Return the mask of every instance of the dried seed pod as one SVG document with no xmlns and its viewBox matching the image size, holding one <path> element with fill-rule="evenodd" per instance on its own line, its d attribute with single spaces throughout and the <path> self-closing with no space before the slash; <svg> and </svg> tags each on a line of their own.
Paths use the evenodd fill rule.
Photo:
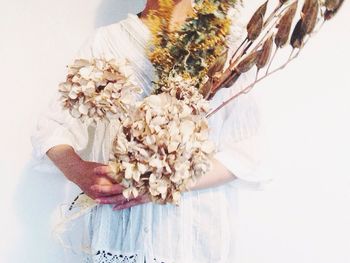
<svg viewBox="0 0 350 263">
<path fill-rule="evenodd" d="M 210 94 L 212 91 L 213 86 L 212 83 L 212 79 L 210 78 L 200 89 L 200 93 L 202 94 L 204 98 L 208 98 Z"/>
<path fill-rule="evenodd" d="M 262 48 L 259 53 L 256 64 L 257 68 L 260 69 L 265 67 L 270 59 L 272 51 L 273 45 L 273 35 L 266 40 L 265 41 Z"/>
<path fill-rule="evenodd" d="M 225 88 L 229 88 L 238 80 L 241 75 L 241 74 L 235 71 L 234 71 L 232 75 L 228 78 L 227 79 L 223 84 L 224 89 Z"/>
<path fill-rule="evenodd" d="M 236 67 L 236 71 L 240 73 L 244 73 L 250 70 L 256 63 L 259 53 L 259 51 L 255 51 L 244 58 Z"/>
<path fill-rule="evenodd" d="M 314 0 L 305 0 L 304 4 L 303 5 L 301 13 L 302 11 L 302 19 L 305 14 L 306 14 L 313 4 Z"/>
<path fill-rule="evenodd" d="M 213 77 L 215 74 L 216 73 L 222 71 L 226 62 L 228 53 L 227 50 L 222 54 L 223 55 L 218 56 L 214 62 L 209 68 L 207 74 L 209 77 Z"/>
<path fill-rule="evenodd" d="M 304 10 L 302 18 L 302 26 L 306 33 L 306 34 L 310 34 L 314 29 L 317 21 L 318 16 L 319 6 L 318 0 L 308 0 L 308 6 L 306 10 Z"/>
<path fill-rule="evenodd" d="M 293 48 L 301 48 L 303 43 L 304 37 L 306 36 L 306 32 L 303 27 L 302 24 L 302 19 L 300 19 L 296 25 L 294 29 L 291 37 L 290 44 Z"/>
<path fill-rule="evenodd" d="M 344 2 L 340 0 L 326 0 L 325 2 L 325 6 L 327 10 L 332 11 L 336 10 L 341 4 L 341 2 Z"/>
<path fill-rule="evenodd" d="M 263 22 L 267 7 L 268 0 L 262 5 L 261 5 L 253 15 L 248 24 L 247 27 L 248 37 L 247 35 L 248 40 L 253 41 L 259 36 L 262 30 L 263 26 Z"/>
<path fill-rule="evenodd" d="M 341 7 L 344 2 L 344 0 L 340 0 L 338 4 L 338 6 L 336 6 L 333 10 L 329 10 L 327 9 L 324 14 L 324 18 L 325 20 L 329 20 L 334 17 L 337 13 L 338 11 Z"/>
<path fill-rule="evenodd" d="M 278 24 L 278 30 L 275 37 L 275 43 L 278 48 L 282 48 L 287 42 L 288 41 L 292 23 L 297 9 L 297 1 L 295 1 L 288 9 L 285 13 L 280 20 Z"/>
</svg>

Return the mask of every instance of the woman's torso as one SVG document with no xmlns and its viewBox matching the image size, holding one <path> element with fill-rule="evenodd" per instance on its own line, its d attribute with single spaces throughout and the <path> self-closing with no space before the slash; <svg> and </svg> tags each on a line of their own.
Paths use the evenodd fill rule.
<svg viewBox="0 0 350 263">
<path fill-rule="evenodd" d="M 91 245 L 93 257 L 88 257 L 87 262 L 127 262 L 144 263 L 144 258 L 147 262 L 206 263 L 220 262 L 225 263 L 232 262 L 235 241 L 237 193 L 234 182 L 219 187 L 184 193 L 180 206 L 148 204 L 141 205 L 120 211 L 113 211 L 110 205 L 98 206 L 85 216 L 85 244 Z M 135 14 L 128 14 L 127 18 L 117 23 L 98 29 L 98 39 L 95 43 L 94 50 L 95 56 L 120 59 L 127 58 L 131 63 L 137 82 L 144 90 L 144 96 L 150 95 L 154 75 L 152 64 L 146 57 L 145 49 L 150 33 L 147 28 Z M 90 134 L 92 143 L 89 148 L 84 151 L 85 158 L 95 162 L 107 163 L 110 151 L 111 141 L 115 135 L 113 125 L 106 123 L 100 123 Z M 227 111 L 222 111 L 210 118 L 211 138 L 219 146 Z M 228 91 L 221 91 L 210 103 L 213 108 L 218 105 L 229 95 Z"/>
</svg>

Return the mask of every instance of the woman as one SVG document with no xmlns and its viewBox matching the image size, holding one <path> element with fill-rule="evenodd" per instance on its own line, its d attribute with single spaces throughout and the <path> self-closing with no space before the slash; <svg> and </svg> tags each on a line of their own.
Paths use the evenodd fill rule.
<svg viewBox="0 0 350 263">
<path fill-rule="evenodd" d="M 42 117 L 32 138 L 33 145 L 37 158 L 59 168 L 67 180 L 67 201 L 82 190 L 101 204 L 83 216 L 84 224 L 79 224 L 80 229 L 71 234 L 74 243 L 83 242 L 89 249 L 89 253 L 84 253 L 66 262 L 127 262 L 144 263 L 157 262 L 196 263 L 233 262 L 236 220 L 237 184 L 240 180 L 249 182 L 253 185 L 263 181 L 255 173 L 257 158 L 255 150 L 258 125 L 258 114 L 252 94 L 244 95 L 227 107 L 210 118 L 211 136 L 217 147 L 217 152 L 214 157 L 212 170 L 203 177 L 184 194 L 180 206 L 151 204 L 146 195 L 128 201 L 121 195 L 122 187 L 114 183 L 107 175 L 108 169 L 105 164 L 108 160 L 114 130 L 114 126 L 102 121 L 94 128 L 71 117 L 68 112 L 62 110 L 57 97 L 50 108 Z M 150 94 L 154 72 L 152 65 L 146 56 L 145 47 L 151 36 L 147 23 L 147 15 L 151 10 L 159 8 L 157 0 L 148 0 L 145 9 L 138 15 L 128 14 L 127 18 L 117 23 L 97 29 L 78 52 L 77 57 L 88 59 L 94 57 L 129 59 L 140 86 L 146 95 Z M 175 29 L 182 24 L 193 11 L 193 4 L 191 0 L 176 0 L 172 16 L 171 28 Z M 229 89 L 219 91 L 210 103 L 212 107 L 217 106 L 233 92 Z M 240 40 L 231 35 L 231 53 Z M 242 78 L 236 87 L 243 86 L 247 78 Z M 232 24 L 232 32 L 236 31 L 238 24 Z"/>
</svg>

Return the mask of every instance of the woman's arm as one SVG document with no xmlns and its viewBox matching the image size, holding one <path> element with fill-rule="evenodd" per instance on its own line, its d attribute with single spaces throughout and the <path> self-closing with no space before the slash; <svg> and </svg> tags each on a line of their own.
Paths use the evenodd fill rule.
<svg viewBox="0 0 350 263">
<path fill-rule="evenodd" d="M 227 183 L 235 179 L 235 175 L 230 172 L 222 163 L 213 158 L 212 167 L 208 173 L 192 184 L 189 187 L 188 191 L 193 191 L 208 188 L 219 186 L 223 184 Z M 98 190 L 105 195 L 105 197 L 101 197 L 96 200 L 102 204 L 113 204 L 115 209 L 118 210 L 129 208 L 133 206 L 143 204 L 151 201 L 147 195 L 143 195 L 131 200 L 126 200 L 122 194 L 112 196 L 108 196 L 112 190 L 112 186 L 103 186 L 96 185 L 91 188 Z M 96 172 L 100 175 L 103 175 L 107 177 L 110 170 L 107 166 L 96 168 Z"/>
<path fill-rule="evenodd" d="M 213 159 L 212 162 L 212 169 L 205 175 L 201 177 L 195 182 L 190 185 L 189 190 L 189 191 L 198 190 L 219 186 L 232 181 L 237 178 L 236 177 L 232 172 L 225 167 L 222 163 L 215 159 Z"/>
<path fill-rule="evenodd" d="M 76 177 L 72 171 L 74 171 L 79 165 L 82 161 L 82 160 L 79 155 L 75 152 L 72 146 L 63 144 L 62 145 L 58 145 L 51 148 L 46 153 L 49 158 L 63 173 L 67 178 L 68 180 L 73 181 L 74 181 Z"/>
<path fill-rule="evenodd" d="M 80 187 L 84 193 L 93 198 L 105 196 L 92 188 L 91 186 L 96 184 L 100 186 L 111 186 L 111 194 L 119 194 L 122 190 L 120 185 L 112 185 L 112 179 L 106 177 L 95 173 L 94 168 L 106 165 L 98 163 L 85 161 L 81 158 L 80 153 L 86 149 L 89 139 L 88 125 L 78 119 L 73 118 L 68 111 L 62 108 L 60 97 L 61 95 L 56 87 L 53 92 L 52 98 L 47 108 L 42 113 L 33 132 L 32 130 L 31 139 L 34 156 L 38 159 L 43 160 L 48 157 L 59 170 L 61 170 L 66 178 Z M 93 57 L 99 57 L 100 51 L 100 42 L 99 40 L 100 30 L 95 30 L 85 41 L 74 57 L 77 58 L 89 59 Z"/>
<path fill-rule="evenodd" d="M 88 144 L 89 137 L 88 130 L 88 124 L 71 116 L 68 110 L 62 108 L 61 95 L 58 86 L 53 88 L 51 100 L 49 101 L 48 105 L 40 115 L 35 128 L 32 132 L 31 136 L 31 140 L 33 148 L 33 154 L 37 159 L 42 160 L 46 158 L 48 150 L 57 145 L 69 145 L 78 153 L 84 150 Z M 86 59 L 97 58 L 101 56 L 101 30 L 98 28 L 93 31 L 85 40 L 76 53 L 70 61 L 74 61 L 76 59 Z M 67 77 L 63 76 L 62 80 Z"/>
<path fill-rule="evenodd" d="M 259 167 L 261 155 L 260 146 L 261 139 L 258 130 L 257 110 L 249 95 L 244 95 L 232 106 L 227 111 L 227 117 L 224 121 L 224 125 L 220 129 L 221 139 L 217 151 L 214 155 L 212 161 L 212 168 L 208 173 L 189 186 L 189 191 L 193 191 L 198 190 L 215 187 L 228 183 L 234 180 L 246 181 L 250 186 L 260 186 L 263 181 L 267 180 L 257 173 L 257 168 Z M 116 209 L 124 209 L 151 201 L 145 195 L 128 201 L 121 195 L 120 196 L 100 198 L 99 201 L 103 204 L 113 204 Z M 103 167 L 98 171 L 102 174 L 109 174 L 108 167 Z M 104 188 L 106 196 L 108 193 L 108 187 Z"/>
<path fill-rule="evenodd" d="M 108 195 L 112 196 L 122 193 L 123 187 L 118 184 L 114 184 L 113 180 L 105 175 L 98 174 L 95 169 L 97 167 L 105 167 L 105 165 L 100 163 L 84 161 L 80 157 L 74 150 L 70 145 L 58 145 L 49 149 L 46 154 L 49 158 L 62 172 L 66 178 L 74 183 L 80 187 L 85 194 L 94 199 L 106 196 L 104 194 L 95 189 L 90 186 L 97 185 L 100 187 L 108 187 L 109 190 Z"/>
</svg>

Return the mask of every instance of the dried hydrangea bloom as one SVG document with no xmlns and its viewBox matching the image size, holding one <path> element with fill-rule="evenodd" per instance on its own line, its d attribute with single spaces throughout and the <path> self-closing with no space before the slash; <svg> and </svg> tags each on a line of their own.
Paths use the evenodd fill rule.
<svg viewBox="0 0 350 263">
<path fill-rule="evenodd" d="M 208 104 L 194 87 L 187 82 L 183 82 L 179 80 L 173 82 L 173 87 L 165 92 L 147 97 L 137 103 L 133 111 L 129 111 L 128 116 L 121 120 L 118 132 L 113 144 L 113 157 L 110 164 L 114 178 L 126 188 L 123 193 L 126 198 L 137 197 L 140 192 L 149 194 L 153 202 L 179 204 L 181 192 L 185 191 L 190 183 L 209 171 L 210 167 L 210 158 L 214 150 L 214 145 L 209 140 L 209 132 L 208 123 L 205 117 L 208 110 Z"/>
<path fill-rule="evenodd" d="M 76 60 L 70 67 L 66 82 L 60 84 L 60 90 L 64 107 L 70 110 L 71 115 L 84 121 L 96 122 L 100 120 L 113 120 L 117 135 L 113 142 L 113 151 L 109 164 L 111 168 L 110 176 L 114 177 L 116 181 L 125 187 L 123 194 L 126 198 L 135 197 L 141 194 L 149 194 L 153 202 L 177 204 L 180 200 L 181 193 L 187 189 L 189 183 L 208 172 L 210 168 L 210 157 L 214 149 L 213 145 L 208 139 L 209 133 L 206 115 L 209 109 L 208 103 L 197 90 L 191 81 L 175 76 L 169 79 L 169 85 L 163 89 L 163 93 L 149 96 L 140 101 L 136 101 L 142 90 L 131 80 L 132 74 L 128 65 L 99 59 L 90 60 Z"/>
<path fill-rule="evenodd" d="M 189 106 L 194 110 L 194 114 L 201 114 L 209 112 L 209 102 L 204 99 L 202 94 L 198 90 L 195 85 L 196 85 L 196 80 L 190 79 L 185 79 L 179 75 L 174 75 L 169 77 L 165 86 L 161 87 L 161 92 L 167 92 L 174 97 L 185 102 Z"/>
<path fill-rule="evenodd" d="M 62 93 L 61 100 L 63 107 L 69 110 L 71 115 L 75 118 L 79 118 L 84 121 L 96 122 L 105 119 L 109 120 L 118 118 L 121 114 L 125 114 L 128 110 L 128 106 L 132 104 L 137 96 L 143 91 L 137 86 L 132 78 L 132 71 L 127 61 L 121 61 L 97 59 L 88 60 L 78 59 L 73 64 L 68 66 L 68 74 L 65 82 L 59 84 L 59 91 Z"/>
</svg>

